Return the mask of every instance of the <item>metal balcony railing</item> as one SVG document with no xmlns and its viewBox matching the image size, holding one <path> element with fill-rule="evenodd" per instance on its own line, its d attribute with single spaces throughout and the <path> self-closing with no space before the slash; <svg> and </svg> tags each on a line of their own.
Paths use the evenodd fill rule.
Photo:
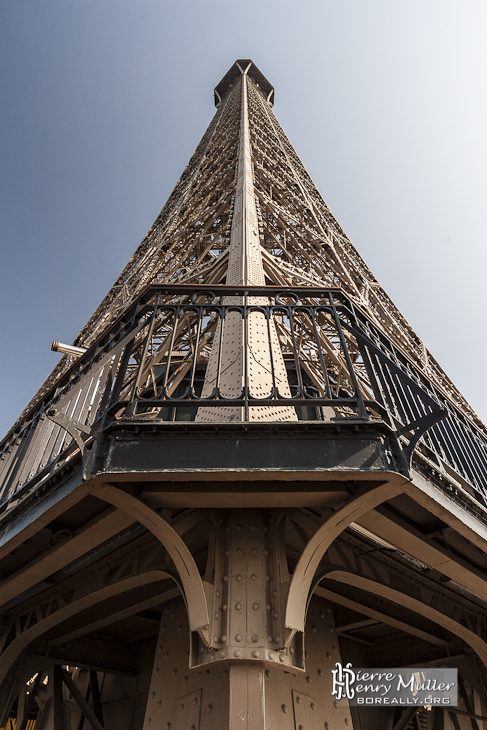
<svg viewBox="0 0 487 730">
<path fill-rule="evenodd" d="M 212 421 L 219 421 L 219 408 L 237 408 L 241 421 L 252 420 L 255 407 L 289 409 L 294 420 L 327 421 L 338 418 L 384 421 L 402 441 L 409 457 L 419 439 L 422 452 L 447 474 L 460 476 L 483 505 L 487 498 L 487 439 L 394 345 L 364 313 L 358 310 L 340 290 L 304 288 L 251 287 L 162 285 L 149 287 L 62 376 L 51 390 L 0 443 L 0 510 L 73 460 L 77 459 L 96 432 L 114 421 L 141 421 L 155 424 L 196 420 L 199 409 L 210 409 Z M 239 385 L 230 398 L 224 385 L 222 349 L 229 320 L 240 331 Z M 249 322 L 256 317 L 267 334 L 257 352 L 248 337 Z M 256 364 L 262 371 L 264 361 L 272 363 L 258 390 L 248 374 Z M 272 360 L 278 346 L 288 381 L 284 384 Z M 210 380 L 208 374 L 210 357 L 216 363 Z"/>
</svg>

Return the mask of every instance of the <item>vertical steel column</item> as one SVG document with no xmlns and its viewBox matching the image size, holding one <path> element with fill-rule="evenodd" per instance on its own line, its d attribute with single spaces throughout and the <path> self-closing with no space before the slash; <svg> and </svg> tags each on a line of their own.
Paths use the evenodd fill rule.
<svg viewBox="0 0 487 730">
<path fill-rule="evenodd" d="M 284 606 L 289 584 L 280 511 L 259 509 L 218 510 L 214 516 L 216 529 L 207 572 L 208 599 L 211 605 L 209 630 L 211 646 L 206 646 L 194 632 L 191 637 L 191 647 L 185 640 L 189 633 L 185 607 L 182 599 L 177 599 L 164 609 L 154 661 L 144 727 L 178 730 L 214 730 L 221 727 L 230 730 L 298 730 L 301 726 L 307 730 L 353 730 L 353 723 L 348 703 L 335 703 L 332 694 L 332 670 L 341 657 L 331 605 L 319 598 L 312 599 L 308 615 L 305 658 L 298 636 L 285 647 Z"/>
<path fill-rule="evenodd" d="M 229 681 L 229 730 L 265 730 L 266 726 L 265 710 L 264 667 L 247 664 L 232 664 L 230 668 Z"/>
<path fill-rule="evenodd" d="M 53 692 L 53 730 L 65 730 L 64 706 L 63 693 L 62 666 L 58 665 L 55 665 L 52 670 Z"/>
<path fill-rule="evenodd" d="M 215 335 L 213 349 L 208 366 L 202 396 L 210 396 L 219 375 L 221 396 L 238 399 L 245 387 L 253 397 L 269 397 L 276 380 L 281 395 L 291 397 L 285 366 L 274 322 L 267 322 L 264 313 L 252 310 L 246 317 L 237 311 L 229 311 L 224 322 L 219 322 Z M 226 283 L 230 285 L 265 285 L 265 279 L 260 244 L 254 186 L 250 141 L 247 92 L 247 69 L 239 66 L 241 73 L 241 110 L 237 180 L 229 250 L 229 259 Z M 249 406 L 247 415 L 242 406 L 204 407 L 198 410 L 196 420 L 201 422 L 230 421 L 297 421 L 295 409 L 291 406 Z M 245 301 L 248 306 L 264 306 L 269 303 L 267 297 L 224 297 L 224 304 L 243 307 Z M 221 357 L 218 369 L 218 353 L 221 340 Z"/>
</svg>

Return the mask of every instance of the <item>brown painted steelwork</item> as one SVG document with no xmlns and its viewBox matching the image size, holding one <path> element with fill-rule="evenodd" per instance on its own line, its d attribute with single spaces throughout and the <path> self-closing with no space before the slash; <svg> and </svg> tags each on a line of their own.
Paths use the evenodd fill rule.
<svg viewBox="0 0 487 730">
<path fill-rule="evenodd" d="M 0 535 L 0 727 L 15 721 L 22 730 L 241 730 L 411 730 L 476 730 L 487 715 L 487 537 L 485 429 L 380 286 L 326 206 L 272 113 L 274 89 L 250 60 L 238 60 L 215 89 L 216 115 L 157 221 L 73 345 L 86 351 L 63 359 L 2 443 Z M 338 661 L 364 667 L 425 666 L 458 667 L 460 704 L 454 709 L 355 708 L 332 697 L 332 671 Z"/>
</svg>

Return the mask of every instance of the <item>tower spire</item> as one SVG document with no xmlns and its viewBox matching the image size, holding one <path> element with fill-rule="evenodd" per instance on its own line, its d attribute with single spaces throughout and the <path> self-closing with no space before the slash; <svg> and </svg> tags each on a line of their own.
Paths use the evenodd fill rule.
<svg viewBox="0 0 487 730">
<path fill-rule="evenodd" d="M 229 281 L 228 272 L 236 266 L 233 242 L 236 238 L 235 215 L 239 214 L 236 185 L 240 177 L 237 167 L 242 133 L 242 99 L 236 87 L 243 89 L 244 78 L 247 91 L 246 180 L 252 180 L 255 195 L 246 195 L 248 229 L 257 225 L 260 243 L 259 253 L 246 239 L 240 254 L 243 258 L 238 266 L 249 281 L 263 273 L 266 283 L 282 287 L 301 285 L 338 287 L 390 337 L 397 349 L 428 379 L 432 379 L 451 402 L 481 430 L 485 428 L 472 409 L 383 289 L 329 209 L 272 112 L 275 89 L 250 59 L 239 59 L 215 88 L 216 114 L 159 216 L 108 293 L 73 343 L 77 347 L 90 346 L 150 283 L 201 283 L 212 285 Z M 64 357 L 27 407 L 32 406 L 41 399 L 72 362 Z"/>
<path fill-rule="evenodd" d="M 258 307 L 270 303 L 267 297 L 226 297 L 222 300 L 226 306 L 247 304 L 251 308 L 245 319 L 239 311 L 230 311 L 225 321 L 218 324 L 202 393 L 203 398 L 210 396 L 218 381 L 221 394 L 228 398 L 238 398 L 243 389 L 248 387 L 250 395 L 257 398 L 270 397 L 276 387 L 282 396 L 290 398 L 291 394 L 283 357 L 273 319 L 267 321 Z M 232 93 L 240 95 L 241 106 L 236 188 L 235 192 L 226 277 L 226 285 L 249 286 L 262 286 L 266 284 L 262 258 L 262 252 L 257 215 L 249 131 L 247 73 L 253 64 L 249 62 L 236 62 L 242 74 Z M 247 414 L 242 407 L 200 408 L 195 421 L 297 420 L 295 409 L 291 407 L 249 406 Z"/>
</svg>

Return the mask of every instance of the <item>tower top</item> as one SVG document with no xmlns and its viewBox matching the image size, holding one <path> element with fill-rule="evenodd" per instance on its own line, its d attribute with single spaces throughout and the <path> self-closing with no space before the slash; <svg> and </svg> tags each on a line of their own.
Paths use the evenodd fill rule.
<svg viewBox="0 0 487 730">
<path fill-rule="evenodd" d="M 256 84 L 261 90 L 272 107 L 274 100 L 274 88 L 253 62 L 249 59 L 238 59 L 233 65 L 215 88 L 214 93 L 215 106 L 218 107 L 224 96 L 242 74 L 247 74 Z"/>
</svg>

